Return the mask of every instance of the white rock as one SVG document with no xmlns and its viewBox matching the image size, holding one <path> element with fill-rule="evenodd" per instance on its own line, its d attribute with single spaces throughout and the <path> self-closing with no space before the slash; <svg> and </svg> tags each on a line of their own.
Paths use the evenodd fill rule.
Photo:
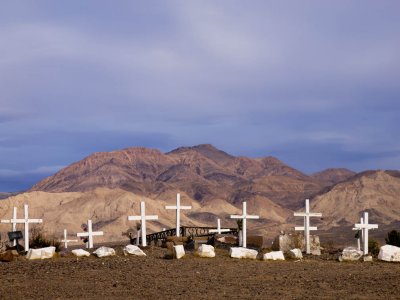
<svg viewBox="0 0 400 300">
<path fill-rule="evenodd" d="M 36 249 L 29 249 L 28 254 L 27 252 L 26 258 L 31 260 L 38 259 L 44 259 L 51 258 L 54 256 L 56 247 L 52 246 L 50 247 L 48 247 Z"/>
<path fill-rule="evenodd" d="M 378 255 L 378 259 L 381 260 L 391 262 L 400 262 L 400 247 L 398 247 L 390 245 L 385 245 L 380 248 L 380 251 Z"/>
<path fill-rule="evenodd" d="M 185 254 L 185 251 L 183 245 L 175 245 L 174 247 L 173 245 L 174 253 L 174 258 L 178 259 L 182 258 Z"/>
<path fill-rule="evenodd" d="M 285 260 L 285 259 L 284 255 L 282 251 L 271 251 L 273 252 L 265 253 L 263 256 L 263 260 Z"/>
<path fill-rule="evenodd" d="M 78 257 L 90 256 L 90 253 L 89 252 L 82 249 L 75 249 L 71 251 L 72 253 L 73 254 Z"/>
<path fill-rule="evenodd" d="M 215 256 L 215 251 L 213 246 L 204 244 L 202 246 L 201 244 L 197 250 L 196 254 L 201 257 L 210 258 L 216 257 Z"/>
<path fill-rule="evenodd" d="M 231 247 L 230 250 L 230 257 L 235 258 L 243 258 L 256 259 L 258 254 L 258 253 L 256 250 L 244 248 L 242 247 Z"/>
<path fill-rule="evenodd" d="M 104 246 L 97 249 L 97 250 L 92 253 L 98 256 L 98 257 L 102 257 L 113 256 L 115 255 L 115 250 L 113 248 L 105 247 Z"/>
<path fill-rule="evenodd" d="M 128 245 L 123 248 L 124 255 L 128 255 L 128 254 L 132 255 L 141 256 L 146 256 L 146 255 L 138 246 L 134 245 Z"/>
<path fill-rule="evenodd" d="M 297 259 L 301 259 L 303 258 L 302 253 L 302 252 L 299 248 L 295 248 L 295 249 L 288 250 L 290 251 L 288 252 L 291 258 Z"/>
<path fill-rule="evenodd" d="M 358 261 L 363 255 L 363 251 L 361 251 L 354 247 L 348 247 L 344 248 L 340 257 L 339 256 L 339 261 Z"/>
</svg>

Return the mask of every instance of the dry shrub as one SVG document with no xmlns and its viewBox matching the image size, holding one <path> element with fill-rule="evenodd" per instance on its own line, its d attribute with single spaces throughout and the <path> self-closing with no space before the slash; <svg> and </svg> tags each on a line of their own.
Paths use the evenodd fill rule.
<svg viewBox="0 0 400 300">
<path fill-rule="evenodd" d="M 47 235 L 43 227 L 39 225 L 35 225 L 37 226 L 32 226 L 30 230 L 30 237 L 29 242 L 30 248 L 36 249 L 46 247 L 53 246 L 55 247 L 57 252 L 59 252 L 61 247 L 61 241 L 53 235 Z"/>
</svg>

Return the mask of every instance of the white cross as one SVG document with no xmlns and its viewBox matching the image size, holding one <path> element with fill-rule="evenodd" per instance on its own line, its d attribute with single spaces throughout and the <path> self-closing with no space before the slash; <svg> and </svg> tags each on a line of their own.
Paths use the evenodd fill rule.
<svg viewBox="0 0 400 300">
<path fill-rule="evenodd" d="M 87 227 L 88 232 L 78 233 L 77 232 L 77 237 L 88 237 L 88 242 L 86 245 L 89 249 L 93 248 L 93 236 L 102 236 L 104 235 L 103 231 L 93 232 L 92 225 L 92 220 L 88 220 Z"/>
<path fill-rule="evenodd" d="M 15 232 L 16 230 L 17 221 L 16 223 L 15 221 L 17 217 L 17 207 L 13 207 L 13 214 L 11 219 L 9 220 L 1 220 L 0 222 L 3 223 L 11 223 L 12 225 L 12 231 Z M 16 240 L 13 241 L 13 246 L 16 246 Z"/>
<path fill-rule="evenodd" d="M 364 255 L 368 255 L 368 232 L 371 229 L 377 229 L 379 225 L 375 224 L 369 224 L 368 221 L 368 212 L 364 212 L 364 223 L 355 224 L 355 228 L 360 229 L 361 229 L 363 234 L 363 238 L 364 248 L 363 246 Z"/>
<path fill-rule="evenodd" d="M 245 249 L 247 246 L 247 231 L 246 220 L 249 219 L 259 219 L 259 216 L 257 215 L 247 215 L 247 204 L 248 203 L 244 202 L 243 203 L 242 215 L 231 215 L 230 218 L 233 219 L 242 219 L 243 221 L 242 229 L 243 239 L 243 245 L 242 245 Z"/>
<path fill-rule="evenodd" d="M 140 210 L 140 216 L 128 216 L 128 220 L 132 221 L 133 220 L 140 220 L 141 222 L 141 227 L 142 245 L 143 247 L 147 246 L 146 231 L 146 220 L 158 220 L 158 216 L 156 215 L 145 216 L 145 202 L 142 201 L 141 203 Z"/>
<path fill-rule="evenodd" d="M 363 241 L 363 231 L 361 229 L 357 228 L 354 227 L 352 230 L 359 231 L 361 231 L 361 236 L 358 236 L 357 241 L 358 250 L 360 251 L 361 249 L 361 241 Z M 360 224 L 364 224 L 364 220 L 362 217 L 360 220 Z"/>
<path fill-rule="evenodd" d="M 221 234 L 223 232 L 228 232 L 231 230 L 229 229 L 221 229 L 221 223 L 219 217 L 217 220 L 217 229 L 213 229 L 209 230 L 210 233 L 214 233 L 215 232 L 219 234 Z"/>
<path fill-rule="evenodd" d="M 26 203 L 24 206 L 24 219 L 12 219 L 10 220 L 12 224 L 13 223 L 24 224 L 24 245 L 25 251 L 28 251 L 29 249 L 29 224 L 36 223 L 41 223 L 44 221 L 41 219 L 29 219 L 28 205 Z"/>
<path fill-rule="evenodd" d="M 67 249 L 68 243 L 71 242 L 76 242 L 79 240 L 68 240 L 67 237 L 67 229 L 64 229 L 64 239 L 60 241 L 64 243 L 64 248 Z"/>
<path fill-rule="evenodd" d="M 192 206 L 181 206 L 180 201 L 180 193 L 177 193 L 176 201 L 176 205 L 174 206 L 165 206 L 165 209 L 172 209 L 176 210 L 176 236 L 179 237 L 180 235 L 180 210 L 187 209 L 192 209 Z"/>
<path fill-rule="evenodd" d="M 309 199 L 305 199 L 306 208 L 306 212 L 304 213 L 294 213 L 294 216 L 299 216 L 304 217 L 304 226 L 300 227 L 295 227 L 295 231 L 304 231 L 306 247 L 306 253 L 309 254 L 311 253 L 310 246 L 310 231 L 313 230 L 317 230 L 317 227 L 310 227 L 310 217 L 322 217 L 322 213 L 311 213 L 310 210 L 309 203 Z"/>
</svg>

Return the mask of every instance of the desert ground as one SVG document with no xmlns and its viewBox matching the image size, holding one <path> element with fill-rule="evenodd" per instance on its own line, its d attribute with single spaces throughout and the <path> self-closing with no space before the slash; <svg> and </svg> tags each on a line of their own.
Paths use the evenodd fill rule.
<svg viewBox="0 0 400 300">
<path fill-rule="evenodd" d="M 91 257 L 77 258 L 69 254 L 52 259 L 29 261 L 22 257 L 8 263 L 0 263 L 0 299 L 63 299 L 67 298 L 84 299 L 186 299 L 190 298 L 197 299 L 400 299 L 400 264 L 380 262 L 376 260 L 372 262 L 343 263 L 333 260 L 332 256 L 306 257 L 300 261 L 264 261 L 242 260 L 229 258 L 227 250 L 217 249 L 217 257 L 209 259 L 200 258 L 189 252 L 180 260 L 163 258 L 167 249 L 155 247 L 149 247 L 145 249 L 147 257 L 124 256 L 120 245 L 115 247 L 118 256 L 103 258 Z"/>
</svg>

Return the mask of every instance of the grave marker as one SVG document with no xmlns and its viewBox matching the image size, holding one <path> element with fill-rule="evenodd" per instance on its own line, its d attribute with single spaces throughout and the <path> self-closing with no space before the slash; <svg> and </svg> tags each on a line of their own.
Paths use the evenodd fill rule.
<svg viewBox="0 0 400 300">
<path fill-rule="evenodd" d="M 310 217 L 322 217 L 322 213 L 311 213 L 310 210 L 309 203 L 309 199 L 306 199 L 305 202 L 306 206 L 306 210 L 305 213 L 294 213 L 294 216 L 299 216 L 304 217 L 304 226 L 300 227 L 295 227 L 295 231 L 304 231 L 305 240 L 306 246 L 306 253 L 309 254 L 311 253 L 310 240 L 310 231 L 313 230 L 317 230 L 317 227 L 311 227 L 310 224 Z"/>
<path fill-rule="evenodd" d="M 128 220 L 132 221 L 133 220 L 140 220 L 141 224 L 141 228 L 142 244 L 143 247 L 147 246 L 146 231 L 146 220 L 158 220 L 158 216 L 156 215 L 152 215 L 146 216 L 145 213 L 145 202 L 142 201 L 141 203 L 140 210 L 140 216 L 128 216 Z"/>
<path fill-rule="evenodd" d="M 368 237 L 369 230 L 378 228 L 378 225 L 376 224 L 369 224 L 368 221 L 369 223 L 368 216 L 369 218 L 368 212 L 364 212 L 364 221 L 363 223 L 355 224 L 355 228 L 363 230 L 362 231 L 363 236 L 362 237 L 364 245 L 363 247 L 364 255 L 368 255 L 368 241 L 369 235 Z"/>
<path fill-rule="evenodd" d="M 233 219 L 242 219 L 243 221 L 242 229 L 243 239 L 243 245 L 242 245 L 245 249 L 247 246 L 247 219 L 259 219 L 259 216 L 257 215 L 247 215 L 247 203 L 245 202 L 243 202 L 242 215 L 231 215 L 230 218 Z"/>
<path fill-rule="evenodd" d="M 6 223 L 11 223 L 12 225 L 12 232 L 15 232 L 16 230 L 16 225 L 18 223 L 14 222 L 13 221 L 17 219 L 17 207 L 13 207 L 13 214 L 11 219 L 9 220 L 1 220 L 0 222 L 3 223 L 8 224 Z M 13 241 L 13 246 L 16 246 L 16 240 Z"/>
<path fill-rule="evenodd" d="M 219 217 L 217 220 L 217 229 L 213 229 L 209 230 L 210 233 L 217 232 L 215 233 L 221 234 L 223 232 L 228 232 L 231 230 L 229 229 L 221 229 L 221 223 Z"/>
<path fill-rule="evenodd" d="M 88 220 L 87 223 L 87 232 L 79 233 L 77 233 L 77 237 L 88 237 L 88 241 L 86 245 L 86 247 L 90 249 L 93 248 L 93 237 L 96 236 L 102 236 L 104 235 L 103 231 L 94 232 L 92 228 L 92 220 Z"/>
<path fill-rule="evenodd" d="M 181 206 L 180 201 L 180 193 L 177 193 L 176 201 L 176 205 L 174 206 L 165 206 L 165 209 L 172 209 L 176 210 L 176 236 L 179 237 L 180 235 L 180 210 L 187 209 L 192 209 L 192 206 Z"/>
<path fill-rule="evenodd" d="M 67 237 L 67 229 L 64 229 L 64 239 L 60 241 L 64 243 L 64 248 L 67 249 L 68 243 L 71 242 L 78 242 L 78 240 L 68 240 Z"/>
<path fill-rule="evenodd" d="M 41 219 L 29 219 L 29 209 L 27 204 L 25 204 L 24 207 L 24 219 L 18 219 L 14 218 L 10 220 L 11 223 L 22 224 L 24 224 L 24 245 L 25 251 L 28 251 L 29 249 L 29 224 L 35 224 L 33 223 L 39 224 L 37 223 L 41 223 L 44 221 Z"/>
</svg>

